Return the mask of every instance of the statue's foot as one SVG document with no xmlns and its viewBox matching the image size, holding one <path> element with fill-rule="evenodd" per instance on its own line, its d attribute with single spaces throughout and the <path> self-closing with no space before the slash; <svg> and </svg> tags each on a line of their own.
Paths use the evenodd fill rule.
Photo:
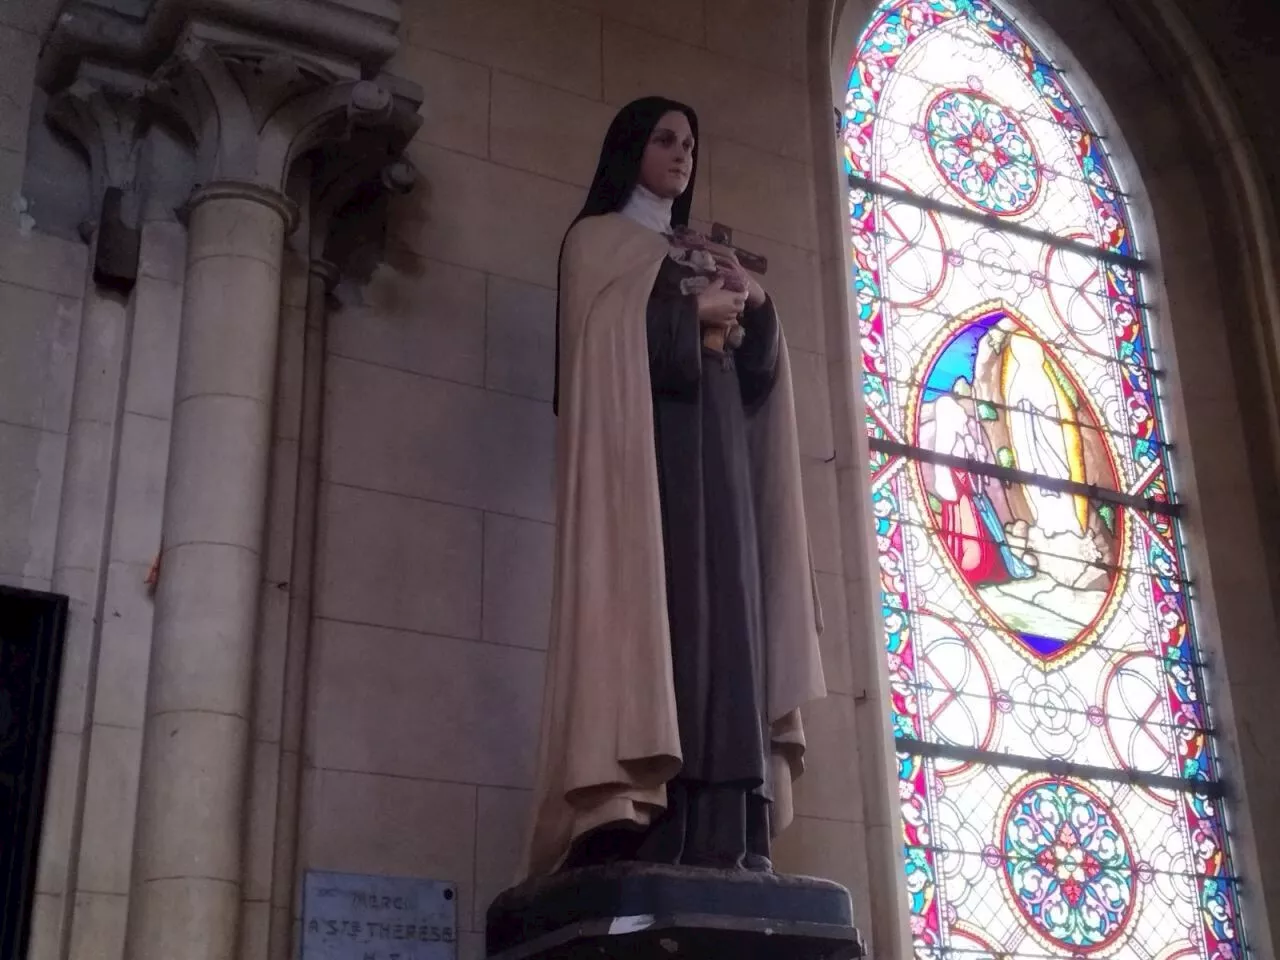
<svg viewBox="0 0 1280 960">
<path fill-rule="evenodd" d="M 743 868 L 743 863 L 740 856 L 717 855 L 710 853 L 686 853 L 679 861 L 679 865 L 720 870 L 738 870 Z"/>
<path fill-rule="evenodd" d="M 630 821 L 617 821 L 602 825 L 576 839 L 559 871 L 565 871 L 609 864 L 633 859 L 641 834 Z"/>
</svg>

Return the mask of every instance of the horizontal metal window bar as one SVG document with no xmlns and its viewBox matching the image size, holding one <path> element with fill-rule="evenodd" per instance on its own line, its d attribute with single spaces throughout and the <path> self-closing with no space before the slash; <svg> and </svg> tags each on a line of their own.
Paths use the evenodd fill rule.
<svg viewBox="0 0 1280 960">
<path fill-rule="evenodd" d="M 941 614 L 925 609 L 907 608 L 895 603 L 884 601 L 883 606 L 886 610 L 909 617 L 913 616 L 941 618 L 959 627 L 970 628 L 975 632 L 986 630 L 1000 632 L 999 629 L 986 622 L 970 620 L 952 615 Z M 1211 669 L 1211 665 L 1204 660 L 1188 660 L 1154 652 L 1148 648 L 1114 647 L 1090 643 L 1085 645 L 1084 649 L 1107 654 L 1132 653 L 1145 655 L 1167 664 L 1183 664 L 1203 670 Z M 1014 633 L 1011 629 L 1006 633 Z"/>
<path fill-rule="evenodd" d="M 1039 549 L 1033 552 L 1042 557 L 1073 562 L 1113 577 L 1122 573 L 1130 577 L 1140 577 L 1178 583 L 1186 587 L 1192 586 L 1195 582 L 1185 577 L 1169 577 L 1150 567 L 1113 565 L 1091 560 L 1084 560 L 1061 553 Z M 932 535 L 935 531 L 933 527 L 911 517 L 899 510 L 884 515 L 906 527 Z M 992 538 L 953 533 L 948 536 L 975 543 L 996 545 Z"/>
<path fill-rule="evenodd" d="M 1097 308 L 1107 308 L 1116 303 L 1132 306 L 1139 312 L 1150 313 L 1153 305 L 1142 299 L 1140 290 L 1131 297 L 1117 296 L 1058 281 L 1039 270 L 1036 264 L 1027 263 L 1028 269 L 1020 270 L 1002 263 L 993 265 L 1007 276 L 1023 278 L 1030 282 L 1035 274 L 1040 274 L 1046 286 L 1063 295 L 1079 293 Z M 942 258 L 954 255 L 961 259 L 961 266 L 992 267 L 975 257 L 967 254 L 961 246 L 941 247 L 935 243 L 918 240 L 908 240 L 901 236 L 888 233 L 882 225 L 870 231 L 856 227 L 851 228 L 855 236 L 872 238 L 882 243 L 899 245 L 914 251 L 921 251 Z M 1104 277 L 1099 276 L 1096 282 L 1100 285 L 1105 285 Z M 1100 262 L 1096 254 L 1084 259 Z M 1108 268 L 1115 268 L 1115 264 L 1107 264 Z M 1065 251 L 1075 256 L 1074 251 Z"/>
<path fill-rule="evenodd" d="M 1188 659 L 1156 653 L 1146 647 L 1118 647 L 1105 645 L 1094 642 L 1088 642 L 1082 646 L 1080 650 L 1096 653 L 1107 659 L 1120 654 L 1132 655 L 1166 669 L 1173 665 L 1185 667 L 1189 670 L 1204 671 L 1209 669 L 1210 665 L 1202 659 Z M 972 629 L 975 633 L 983 631 L 1013 633 L 1008 630 L 1003 631 L 986 622 L 969 620 L 951 615 L 945 615 L 941 617 L 949 624 Z M 938 619 L 939 615 L 927 610 L 918 610 L 886 602 L 882 605 L 885 610 L 907 617 L 917 616 Z M 1203 706 L 1203 696 L 1200 701 Z"/>
<path fill-rule="evenodd" d="M 1030 472 L 945 454 L 919 447 L 880 438 L 872 437 L 869 442 L 871 449 L 893 456 L 903 456 L 916 460 L 957 469 L 976 475 L 990 477 L 1011 484 L 1018 483 L 1031 485 L 1156 514 L 1178 518 L 1184 514 L 1182 504 L 1140 497 L 1090 484 L 1044 476 Z"/>
<path fill-rule="evenodd" d="M 1069 250 L 1084 256 L 1127 267 L 1138 272 L 1148 272 L 1152 266 L 1145 260 L 1113 252 L 1022 225 L 991 214 L 985 214 L 954 205 L 944 203 L 868 179 L 856 173 L 848 173 L 848 184 L 850 188 L 889 198 L 921 208 L 981 224 L 995 230 L 1020 235 L 1058 249 Z"/>
<path fill-rule="evenodd" d="M 1024 769 L 1029 772 L 1045 773 L 1051 776 L 1116 783 L 1125 783 L 1146 788 L 1196 794 L 1216 799 L 1225 797 L 1225 787 L 1221 781 L 1208 781 L 1143 773 L 1138 771 L 1104 767 L 1051 758 L 1023 756 L 973 748 L 931 743 L 898 736 L 894 741 L 897 752 L 917 755 L 928 758 Z"/>
<path fill-rule="evenodd" d="M 1073 425 L 1084 431 L 1090 431 L 1108 436 L 1115 442 L 1130 445 L 1135 441 L 1149 439 L 1115 429 L 1103 421 L 1098 428 L 1078 419 L 1071 419 L 1037 413 L 1033 415 L 1037 420 L 1062 426 Z M 963 400 L 986 404 L 996 410 L 1008 412 L 1022 412 L 1017 408 L 1003 402 L 975 397 L 972 393 L 963 396 L 951 389 L 944 391 L 931 388 L 931 392 L 939 396 L 948 396 L 958 401 Z M 924 384 L 917 380 L 905 380 L 864 371 L 863 375 L 865 379 L 871 379 L 884 384 L 906 389 L 923 389 Z M 1173 451 L 1175 444 L 1160 439 L 1159 434 L 1148 441 L 1161 453 Z"/>
<path fill-rule="evenodd" d="M 1090 190 L 1093 185 L 1082 176 L 1078 162 L 1066 169 L 1041 162 L 1037 162 L 1031 166 L 1041 177 L 1070 182 Z M 917 124 L 881 113 L 878 110 L 872 114 L 874 124 L 909 130 Z M 1129 197 L 1112 177 L 1112 185 L 1109 190 L 1119 202 L 1127 203 Z M 912 98 L 921 109 L 938 95 L 926 93 L 918 98 Z M 1047 123 L 1062 130 L 1062 125 L 1051 118 L 1043 117 L 1034 117 L 1029 123 Z M 1018 120 L 1025 125 L 1029 122 L 1024 116 L 1018 116 Z M 885 164 L 891 166 L 893 158 L 888 158 Z M 1100 137 L 1096 137 L 1100 146 L 1102 145 Z M 1016 115 L 1013 111 L 1006 112 Z"/>
<path fill-rule="evenodd" d="M 1191 870 L 1176 870 L 1149 868 L 1153 877 L 1165 877 L 1192 883 L 1210 880 L 1238 883 L 1239 877 L 1233 874 L 1212 874 Z M 971 858 L 984 858 L 987 854 L 983 851 L 963 847 L 951 846 L 939 842 L 929 843 L 906 844 L 906 849 L 932 853 L 939 856 Z M 1037 862 L 1039 858 L 1020 853 L 996 852 L 997 863 L 1007 865 L 1023 865 Z M 1124 872 L 1131 874 L 1138 873 L 1141 867 L 1132 861 Z"/>
<path fill-rule="evenodd" d="M 1163 720 L 1145 721 L 1139 717 L 1098 711 L 1100 719 L 1127 728 L 1138 728 L 1162 734 L 1169 738 L 1169 744 L 1175 743 L 1179 734 L 1199 734 L 1210 735 L 1209 729 L 1198 725 L 1169 723 Z M 897 684 L 896 689 L 908 689 L 923 697 L 951 697 L 976 707 L 997 706 L 999 701 L 983 694 L 924 681 L 914 681 L 907 684 Z M 1090 707 L 1082 708 L 1067 706 L 1049 706 L 1028 700 L 1010 698 L 1007 702 L 1010 707 L 1045 712 L 1088 720 Z M 1167 690 L 1163 687 L 1155 691 L 1162 702 L 1167 698 Z M 959 744 L 967 748 L 978 748 L 970 744 Z"/>
<path fill-rule="evenodd" d="M 1017 108 L 1006 102 L 1001 102 L 1000 106 L 1007 115 L 1016 118 L 1023 123 L 1042 122 L 1066 129 L 1071 128 L 1058 120 L 1046 106 L 1043 98 L 1037 97 L 1031 109 Z M 904 77 L 927 91 L 926 95 L 914 97 L 917 101 L 926 102 L 936 98 L 941 93 L 955 89 L 954 85 L 943 84 L 901 67 L 900 62 L 892 71 L 894 78 Z M 1087 117 L 1083 128 L 1100 142 L 1105 142 L 1109 137 L 1088 125 Z M 846 90 L 844 104 L 840 111 L 843 123 L 848 125 L 848 93 L 853 87 L 852 83 Z M 973 44 L 961 35 L 956 35 L 953 39 L 977 49 L 986 49 L 978 44 Z M 1060 73 L 1064 70 L 1053 64 L 1037 59 L 1037 61 Z M 879 94 L 876 98 L 877 107 L 884 97 Z M 881 116 L 877 110 L 874 116 Z"/>
<path fill-rule="evenodd" d="M 955 320 L 955 314 L 947 313 L 932 307 L 911 306 L 881 294 L 869 300 L 885 308 L 892 308 L 894 313 L 887 317 L 887 324 L 907 324 L 915 317 L 938 317 L 940 322 Z M 1046 339 L 1047 343 L 1067 360 L 1077 356 L 1086 357 L 1103 364 L 1124 366 L 1113 353 L 1105 353 L 1089 348 L 1062 333 Z M 1138 369 L 1144 370 L 1155 382 L 1165 378 L 1165 371 L 1148 363 L 1134 365 Z M 1022 300 L 1012 301 L 997 296 L 990 299 L 989 304 L 1007 303 L 1016 310 L 1022 310 Z M 1149 358 L 1155 354 L 1151 344 L 1146 342 L 1146 352 Z"/>
<path fill-rule="evenodd" d="M 1017 108 L 1007 103 L 999 103 L 1006 115 L 1016 118 L 1024 124 L 1037 121 L 1064 127 L 1044 105 L 1044 99 L 1037 97 L 1031 110 Z M 913 99 L 927 103 L 942 93 L 955 89 L 954 85 L 948 85 L 926 78 L 918 73 L 895 66 L 892 72 L 895 78 L 906 78 L 927 92 L 923 97 L 918 96 Z M 848 112 L 848 90 L 841 113 L 845 123 L 849 123 Z M 880 94 L 876 96 L 877 107 L 882 101 L 884 95 Z M 1088 131 L 1100 140 L 1104 138 L 1092 130 Z M 961 36 L 955 36 L 955 41 L 966 42 Z M 876 111 L 872 114 L 878 118 L 883 115 Z M 979 44 L 970 44 L 976 49 L 981 49 Z M 849 90 L 854 89 L 851 83 Z"/>
</svg>

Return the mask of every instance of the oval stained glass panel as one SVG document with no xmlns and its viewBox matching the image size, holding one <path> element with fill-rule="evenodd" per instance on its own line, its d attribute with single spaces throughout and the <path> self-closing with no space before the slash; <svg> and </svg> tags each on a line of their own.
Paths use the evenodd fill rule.
<svg viewBox="0 0 1280 960">
<path fill-rule="evenodd" d="M 1114 490 L 1119 488 L 1117 471 L 1100 418 L 1079 380 L 1051 347 L 1011 308 L 996 303 L 960 318 L 943 332 L 940 346 L 926 357 L 919 375 L 912 438 L 916 446 L 948 458 L 949 462 L 915 464 L 934 532 L 961 581 L 973 591 L 977 608 L 1028 656 L 1047 663 L 1069 654 L 1103 624 L 1120 580 L 1124 514 L 1082 494 L 1053 486 L 1053 480 Z M 966 470 L 957 460 L 993 464 L 1038 477 L 1039 483 L 1012 483 Z"/>
</svg>

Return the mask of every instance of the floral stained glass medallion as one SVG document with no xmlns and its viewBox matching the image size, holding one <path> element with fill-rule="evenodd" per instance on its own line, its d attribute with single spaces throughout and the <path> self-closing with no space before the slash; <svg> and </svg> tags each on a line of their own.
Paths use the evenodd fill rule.
<svg viewBox="0 0 1280 960">
<path fill-rule="evenodd" d="M 991 0 L 884 0 L 876 11 L 852 62 L 842 130 L 851 209 L 852 279 L 862 347 L 862 379 L 899 772 L 907 889 L 917 954 L 924 958 L 1238 958 L 1246 954 L 1182 543 L 1142 284 L 1145 268 L 1105 146 L 1055 64 Z"/>
<path fill-rule="evenodd" d="M 1037 197 L 1041 183 L 1031 139 L 1024 127 L 1000 105 L 977 92 L 945 88 L 926 108 L 924 130 L 934 162 L 945 181 L 959 196 L 977 207 L 1002 216 L 1012 216 L 1027 210 Z"/>
<path fill-rule="evenodd" d="M 1135 898 L 1136 880 L 1131 849 L 1116 815 L 1105 802 L 1084 787 L 1064 781 L 1039 779 L 1012 794 L 1002 818 L 1003 851 L 994 847 L 985 855 L 1002 863 L 1010 899 L 1018 906 L 1026 921 L 1050 942 L 1070 952 L 1103 948 L 1123 934 L 1130 920 Z"/>
</svg>

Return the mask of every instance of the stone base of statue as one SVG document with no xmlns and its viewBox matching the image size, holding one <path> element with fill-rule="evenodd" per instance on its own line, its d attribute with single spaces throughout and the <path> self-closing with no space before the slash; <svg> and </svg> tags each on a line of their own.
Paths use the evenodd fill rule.
<svg viewBox="0 0 1280 960">
<path fill-rule="evenodd" d="M 861 938 L 853 924 L 850 896 L 845 888 L 831 881 L 774 874 L 633 863 L 570 870 L 520 885 L 500 895 L 487 911 L 486 934 L 487 960 L 678 960 L 682 958 L 744 960 L 854 960 L 865 955 Z"/>
</svg>

